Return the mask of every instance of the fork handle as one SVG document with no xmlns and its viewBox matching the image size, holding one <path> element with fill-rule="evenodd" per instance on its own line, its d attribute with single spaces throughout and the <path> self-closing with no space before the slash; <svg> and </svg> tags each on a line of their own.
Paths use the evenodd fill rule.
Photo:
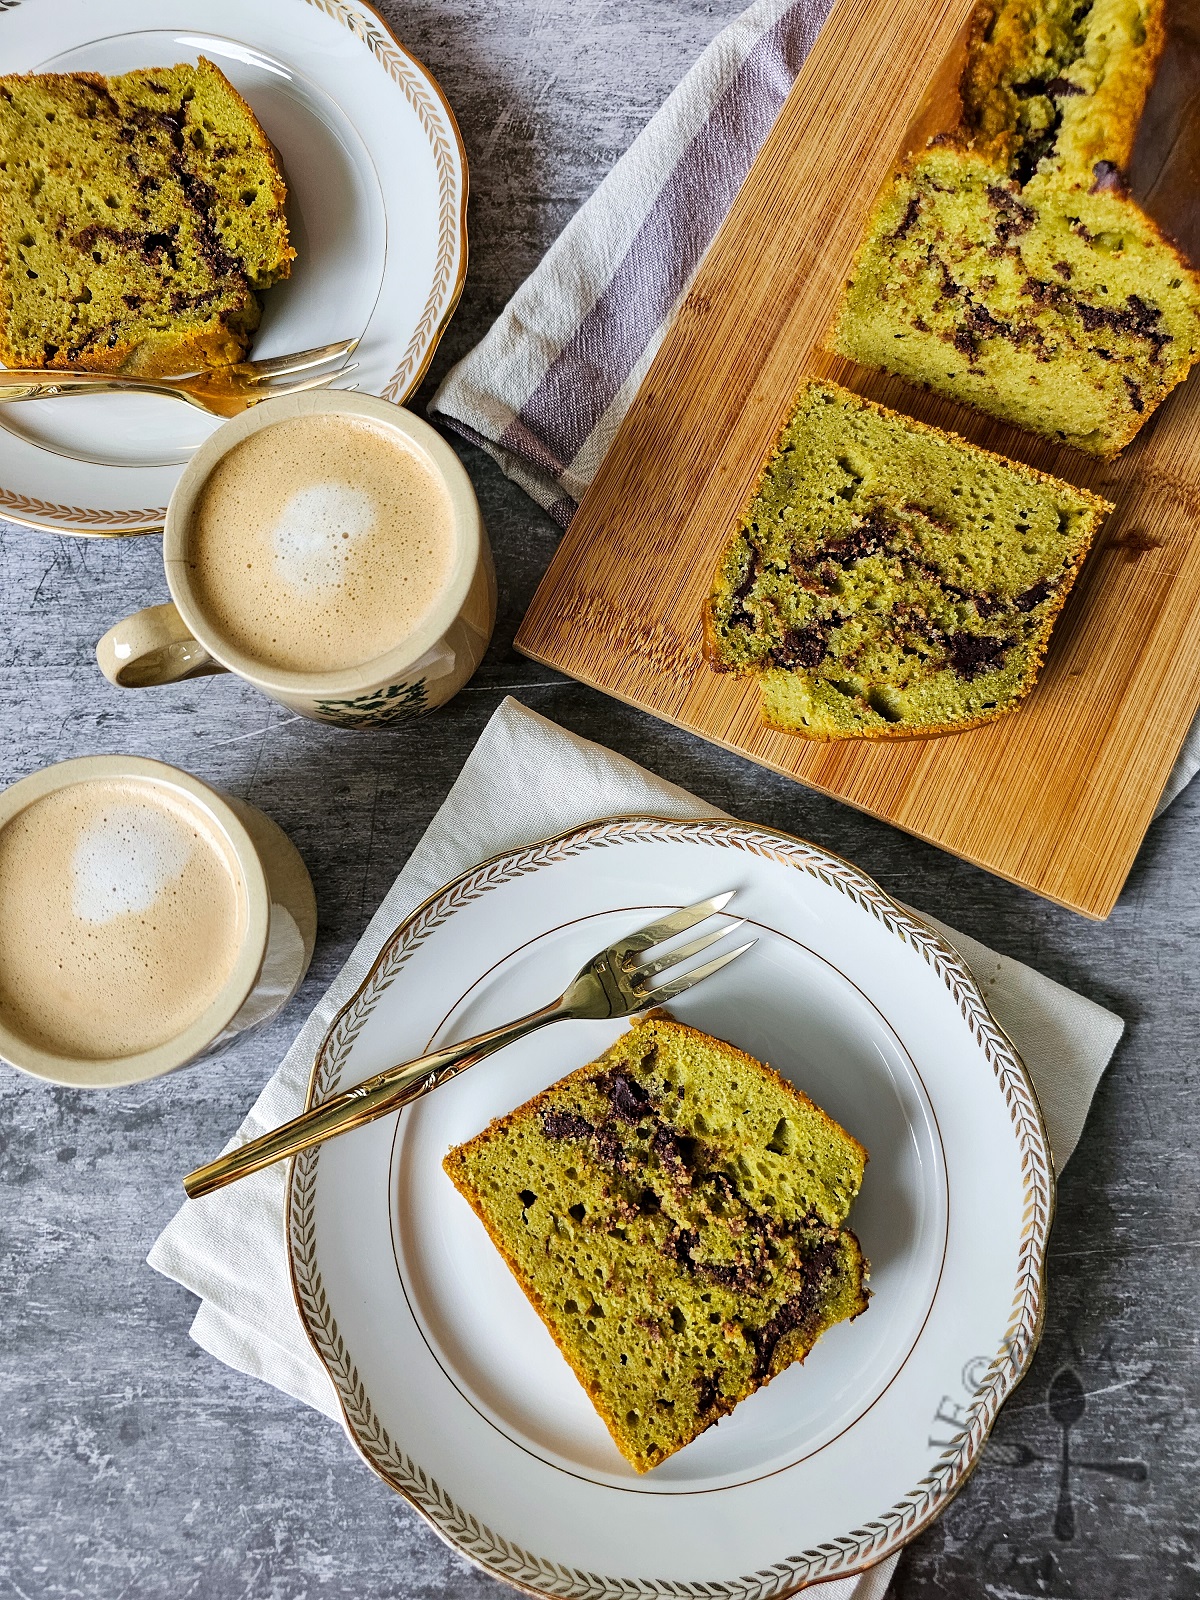
<svg viewBox="0 0 1200 1600">
<path fill-rule="evenodd" d="M 49 398 L 71 394 L 119 393 L 140 390 L 177 395 L 177 391 L 161 386 L 153 381 L 111 374 L 78 372 L 57 374 L 41 369 L 0 369 L 0 403 Z"/>
<path fill-rule="evenodd" d="M 188 1198 L 198 1198 L 313 1145 L 382 1117 L 420 1098 L 469 1067 L 541 1027 L 574 1014 L 563 996 L 549 1005 L 517 1021 L 382 1072 L 308 1110 L 283 1125 L 193 1171 L 182 1182 Z"/>
</svg>

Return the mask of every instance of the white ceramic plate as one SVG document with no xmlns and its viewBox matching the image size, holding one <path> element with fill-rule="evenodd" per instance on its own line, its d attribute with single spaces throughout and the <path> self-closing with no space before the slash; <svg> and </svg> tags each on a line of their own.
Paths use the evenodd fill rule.
<svg viewBox="0 0 1200 1600">
<path fill-rule="evenodd" d="M 592 952 L 663 911 L 736 887 L 735 910 L 756 924 L 757 947 L 671 1006 L 680 1018 L 772 1062 L 865 1143 L 871 1159 L 851 1221 L 871 1262 L 872 1302 L 863 1317 L 830 1330 L 812 1353 L 659 1468 L 641 1478 L 623 1461 L 570 1370 L 440 1163 L 446 1150 L 603 1050 L 625 1024 L 569 1022 L 535 1034 L 407 1110 L 296 1158 L 288 1196 L 293 1286 L 303 1322 L 336 1387 L 351 1438 L 371 1466 L 414 1503 L 440 1533 L 487 1570 L 537 1594 L 619 1600 L 773 1598 L 880 1561 L 939 1512 L 970 1470 L 999 1406 L 1028 1366 L 1041 1324 L 1043 1255 L 1053 1204 L 1051 1156 L 1029 1079 L 956 953 L 854 868 L 806 843 L 737 823 L 634 818 L 598 823 L 486 863 L 446 887 L 399 928 L 332 1029 L 315 1068 L 309 1100 L 319 1100 L 394 1062 L 514 1018 L 553 997 Z"/>
<path fill-rule="evenodd" d="M 291 278 L 269 290 L 251 355 L 264 358 L 360 335 L 357 370 L 344 382 L 401 403 L 420 381 L 459 296 L 466 271 L 467 160 L 453 115 L 434 79 L 397 42 L 379 16 L 359 0 L 87 0 L 1 0 L 0 55 L 5 72 L 95 70 L 106 74 L 209 57 L 222 69 L 250 104 L 282 157 L 289 188 L 289 220 L 297 255 Z M 28 402 L 0 407 L 0 515 L 48 531 L 101 536 L 161 529 L 170 492 L 189 456 L 220 422 L 180 403 L 151 397 L 100 396 Z"/>
</svg>

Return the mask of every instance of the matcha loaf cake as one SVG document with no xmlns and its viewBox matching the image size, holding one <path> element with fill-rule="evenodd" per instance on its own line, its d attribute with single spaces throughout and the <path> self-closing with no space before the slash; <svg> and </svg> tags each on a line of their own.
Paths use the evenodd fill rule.
<svg viewBox="0 0 1200 1600">
<path fill-rule="evenodd" d="M 834 348 L 855 360 L 893 372 L 1021 426 L 1105 456 L 1124 446 L 1200 355 L 1200 5 L 1190 0 L 984 0 L 905 141 L 906 159 L 876 205 L 835 329 Z"/>
<path fill-rule="evenodd" d="M 237 361 L 245 355 L 261 314 L 255 292 L 288 275 L 293 257 L 284 211 L 285 187 L 275 153 L 247 105 L 216 66 L 202 58 L 198 65 L 134 71 L 111 79 L 88 73 L 0 77 L 0 357 L 10 367 L 70 367 L 151 375 Z"/>
<path fill-rule="evenodd" d="M 803 391 L 719 565 L 706 616 L 706 653 L 716 669 L 755 675 L 767 723 L 814 738 L 901 737 L 950 732 L 990 720 L 1011 709 L 1032 686 L 1056 618 L 1108 504 L 1093 495 L 898 414 L 828 382 L 811 382 Z"/>
<path fill-rule="evenodd" d="M 473 1208 L 596 1406 L 619 1449 L 639 1472 L 652 1469 L 790 1364 L 802 1360 L 823 1330 L 866 1309 L 866 1264 L 855 1236 L 841 1226 L 860 1187 L 867 1154 L 860 1144 L 774 1071 L 727 1044 L 654 1013 L 637 1021 L 612 1048 L 447 1155 L 444 1168 Z"/>
</svg>

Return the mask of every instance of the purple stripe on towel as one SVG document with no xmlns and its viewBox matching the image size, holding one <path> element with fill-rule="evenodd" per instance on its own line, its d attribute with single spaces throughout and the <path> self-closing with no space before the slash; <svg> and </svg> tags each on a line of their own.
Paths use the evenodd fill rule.
<svg viewBox="0 0 1200 1600">
<path fill-rule="evenodd" d="M 460 419 L 439 413 L 429 413 L 471 443 L 486 450 L 491 450 L 493 441 Z M 578 502 L 564 494 L 547 507 L 548 514 L 565 529 L 570 523 L 578 507 Z M 544 470 L 543 453 L 536 441 L 531 440 L 529 449 L 511 453 L 519 454 Z"/>
<path fill-rule="evenodd" d="M 729 86 L 682 154 L 627 252 L 595 304 L 557 356 L 538 385 L 498 442 L 557 479 L 573 460 L 667 316 L 724 217 L 787 96 L 827 7 L 812 0 L 797 0 L 752 47 Z"/>
<path fill-rule="evenodd" d="M 578 509 L 578 503 L 569 497 L 564 496 L 548 508 L 548 514 L 564 529 L 568 528 L 575 513 Z"/>
</svg>

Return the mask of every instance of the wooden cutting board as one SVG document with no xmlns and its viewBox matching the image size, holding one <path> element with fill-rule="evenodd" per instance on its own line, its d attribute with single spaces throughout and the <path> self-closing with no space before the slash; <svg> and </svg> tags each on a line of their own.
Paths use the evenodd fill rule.
<svg viewBox="0 0 1200 1600">
<path fill-rule="evenodd" d="M 962 857 L 1094 918 L 1106 917 L 1116 900 L 1200 701 L 1200 385 L 1195 378 L 1174 394 L 1115 463 L 1097 461 L 823 353 L 822 347 L 866 218 L 929 80 L 968 17 L 974 0 L 839 0 L 697 276 L 535 598 L 515 642 L 527 654 L 613 695 L 895 824 Z M 823 744 L 766 729 L 753 681 L 715 674 L 702 659 L 701 609 L 721 552 L 805 374 L 831 377 L 882 402 L 1090 489 L 1116 503 L 1059 621 L 1039 684 L 1021 708 L 988 727 L 937 739 Z"/>
</svg>

